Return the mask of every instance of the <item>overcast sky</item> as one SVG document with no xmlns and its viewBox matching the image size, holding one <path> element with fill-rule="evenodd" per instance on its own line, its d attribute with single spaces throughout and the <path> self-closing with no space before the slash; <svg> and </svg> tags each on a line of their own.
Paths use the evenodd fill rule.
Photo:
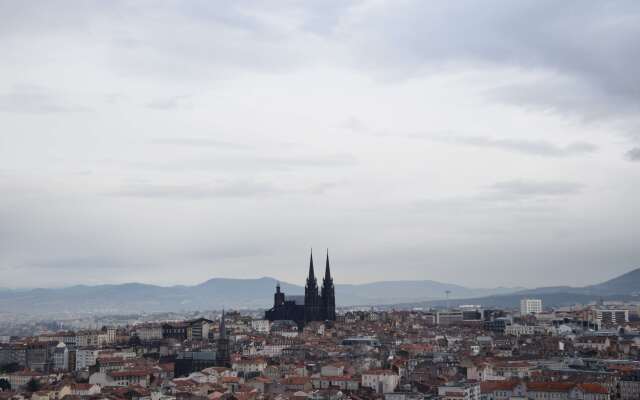
<svg viewBox="0 0 640 400">
<path fill-rule="evenodd" d="M 337 283 L 406 279 L 429 279 L 478 287 L 511 286 L 582 285 L 601 281 L 640 266 L 640 3 L 588 1 L 236 1 L 1 1 L 0 13 L 0 287 L 58 286 L 136 281 L 166 285 L 197 283 L 213 277 L 273 277 L 301 285 L 306 273 L 309 248 L 313 246 L 319 265 L 328 246 Z"/>
</svg>

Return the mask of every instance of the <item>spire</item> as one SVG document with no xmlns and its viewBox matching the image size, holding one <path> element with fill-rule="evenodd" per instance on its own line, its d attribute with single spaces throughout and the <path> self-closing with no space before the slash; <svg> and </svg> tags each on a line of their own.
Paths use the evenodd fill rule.
<svg viewBox="0 0 640 400">
<path fill-rule="evenodd" d="M 226 330 L 225 321 L 225 310 L 223 309 L 220 321 L 219 328 L 219 333 L 216 345 L 216 357 L 215 362 L 217 366 L 222 366 L 226 367 L 230 366 L 230 356 L 229 341 Z"/>
<path fill-rule="evenodd" d="M 315 276 L 313 262 L 313 255 L 312 250 L 311 248 L 310 262 L 309 271 L 308 280 L 312 278 L 315 279 Z"/>
<path fill-rule="evenodd" d="M 225 317 L 225 313 L 224 309 L 223 309 L 221 318 L 219 326 L 219 334 L 220 338 L 226 338 L 226 334 Z"/>
<path fill-rule="evenodd" d="M 313 258 L 312 249 L 311 252 L 309 268 L 309 274 L 308 274 L 306 287 L 311 288 L 317 287 L 317 281 L 315 275 L 313 263 Z"/>
<path fill-rule="evenodd" d="M 335 320 L 335 290 L 332 277 L 331 277 L 329 256 L 327 248 L 325 275 L 322 282 L 321 299 L 322 304 L 321 307 L 321 316 L 323 320 Z"/>
<path fill-rule="evenodd" d="M 324 281 L 325 280 L 326 281 L 331 280 L 330 267 L 328 250 L 327 248 L 326 262 L 325 275 Z"/>
</svg>

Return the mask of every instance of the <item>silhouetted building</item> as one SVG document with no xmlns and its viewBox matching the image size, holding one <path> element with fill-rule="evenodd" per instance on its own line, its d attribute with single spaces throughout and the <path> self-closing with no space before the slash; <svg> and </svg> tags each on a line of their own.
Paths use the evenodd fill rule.
<svg viewBox="0 0 640 400">
<path fill-rule="evenodd" d="M 283 320 L 290 320 L 294 321 L 301 327 L 306 323 L 312 321 L 321 321 L 330 320 L 332 321 L 336 319 L 335 306 L 335 290 L 330 271 L 329 255 L 327 251 L 325 274 L 322 284 L 321 290 L 319 290 L 314 270 L 313 257 L 312 252 L 310 258 L 309 272 L 306 283 L 304 296 L 287 296 L 282 291 L 278 283 L 274 297 L 274 306 L 269 310 L 265 312 L 265 318 L 270 321 Z"/>
<path fill-rule="evenodd" d="M 231 367 L 230 358 L 230 346 L 229 341 L 226 330 L 225 321 L 225 314 L 223 310 L 219 326 L 219 336 L 217 340 L 216 351 L 216 365 L 223 367 Z"/>
</svg>

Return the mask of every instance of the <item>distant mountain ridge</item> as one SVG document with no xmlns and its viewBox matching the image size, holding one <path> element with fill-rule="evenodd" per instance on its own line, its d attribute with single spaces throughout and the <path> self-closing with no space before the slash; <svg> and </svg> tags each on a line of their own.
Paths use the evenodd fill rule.
<svg viewBox="0 0 640 400">
<path fill-rule="evenodd" d="M 638 268 L 612 279 L 596 285 L 588 286 L 584 288 L 587 292 L 592 292 L 604 295 L 613 295 L 623 293 L 627 293 L 633 295 L 640 295 L 640 268 Z"/>
<path fill-rule="evenodd" d="M 181 285 L 165 287 L 139 283 L 109 284 L 92 286 L 80 285 L 63 288 L 0 291 L 0 308 L 19 313 L 32 314 L 82 312 L 102 313 L 176 311 L 203 310 L 221 308 L 271 308 L 276 284 L 280 282 L 281 288 L 286 294 L 299 295 L 304 293 L 304 287 L 266 277 L 255 279 L 214 278 L 193 286 Z M 336 284 L 336 299 L 339 306 L 398 303 L 439 299 L 445 297 L 445 291 L 450 291 L 452 295 L 461 298 L 508 293 L 512 293 L 523 288 L 476 289 L 428 280 L 421 281 L 383 281 L 364 284 Z"/>
<path fill-rule="evenodd" d="M 448 305 L 455 306 L 470 302 L 481 304 L 486 307 L 518 307 L 520 299 L 527 297 L 534 297 L 542 299 L 544 306 L 556 307 L 577 304 L 583 304 L 601 299 L 606 300 L 622 301 L 629 300 L 640 301 L 640 267 L 602 283 L 581 287 L 561 286 L 541 287 L 533 289 L 527 289 L 509 293 L 473 298 L 451 300 Z M 399 304 L 400 307 L 443 307 L 446 303 L 441 300 Z"/>
<path fill-rule="evenodd" d="M 113 284 L 92 286 L 82 285 L 54 289 L 0 290 L 0 309 L 15 313 L 33 314 L 70 313 L 84 312 L 106 314 L 112 313 L 209 310 L 223 308 L 246 309 L 267 308 L 271 306 L 277 280 L 269 277 L 253 279 L 214 278 L 193 286 L 179 285 L 166 287 L 137 283 Z M 546 307 L 593 301 L 601 297 L 607 299 L 626 299 L 640 296 L 640 268 L 601 283 L 582 287 L 559 286 L 530 289 L 510 288 L 478 289 L 429 280 L 382 281 L 363 284 L 336 284 L 336 299 L 339 306 L 365 305 L 444 306 L 445 291 L 450 291 L 450 306 L 469 303 L 487 306 L 516 307 L 521 298 L 531 296 L 542 298 Z M 304 287 L 280 281 L 281 287 L 286 294 L 299 295 L 304 293 Z"/>
</svg>

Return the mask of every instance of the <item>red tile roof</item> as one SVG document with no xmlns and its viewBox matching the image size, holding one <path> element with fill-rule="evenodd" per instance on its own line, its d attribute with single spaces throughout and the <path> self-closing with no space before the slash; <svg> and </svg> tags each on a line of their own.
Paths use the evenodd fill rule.
<svg viewBox="0 0 640 400">
<path fill-rule="evenodd" d="M 113 377 L 118 377 L 137 376 L 147 376 L 150 374 L 149 371 L 143 370 L 127 370 L 123 371 L 112 371 L 108 373 Z"/>
<path fill-rule="evenodd" d="M 511 391 L 518 386 L 519 382 L 515 381 L 482 381 L 481 384 L 481 393 L 490 393 L 498 390 L 503 391 L 507 390 Z"/>
<path fill-rule="evenodd" d="M 605 387 L 599 384 L 595 383 L 580 383 L 582 384 L 578 384 L 578 389 L 582 390 L 583 392 L 595 394 L 609 394 L 609 390 Z"/>
<path fill-rule="evenodd" d="M 575 385 L 574 383 L 554 382 L 531 382 L 527 384 L 527 390 L 537 392 L 567 392 L 571 390 Z"/>
</svg>

